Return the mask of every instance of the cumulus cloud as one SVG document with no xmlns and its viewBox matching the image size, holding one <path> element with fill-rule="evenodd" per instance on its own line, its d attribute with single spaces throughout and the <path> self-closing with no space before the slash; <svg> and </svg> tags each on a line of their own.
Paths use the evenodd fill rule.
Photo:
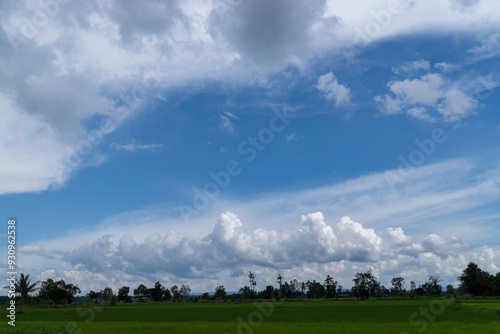
<svg viewBox="0 0 500 334">
<path fill-rule="evenodd" d="M 442 73 L 427 73 L 415 79 L 405 79 L 401 81 L 396 80 L 390 81 L 387 85 L 393 95 L 387 94 L 384 96 L 375 96 L 375 101 L 379 103 L 379 107 L 382 112 L 386 114 L 392 114 L 405 113 L 415 118 L 426 121 L 433 122 L 437 121 L 454 122 L 467 117 L 475 113 L 479 106 L 479 103 L 473 95 L 468 92 L 469 88 L 464 86 L 458 81 L 454 82 L 447 77 Z M 429 64 L 423 64 L 419 62 L 418 69 L 429 69 Z M 399 69 L 394 73 L 401 73 Z M 442 64 L 439 67 L 446 69 Z"/>
<path fill-rule="evenodd" d="M 388 236 L 392 245 L 395 246 L 408 246 L 414 243 L 413 238 L 410 237 L 405 235 L 404 232 L 401 227 L 393 228 L 391 227 L 386 230 L 386 233 Z"/>
<path fill-rule="evenodd" d="M 437 256 L 444 258 L 451 255 L 457 255 L 462 252 L 470 249 L 470 246 L 466 244 L 461 240 L 453 236 L 448 239 L 446 239 L 435 234 L 429 234 L 422 242 L 423 246 L 425 250 L 434 254 Z"/>
<path fill-rule="evenodd" d="M 391 277 L 404 276 L 407 280 L 426 281 L 429 275 L 438 275 L 452 283 L 469 261 L 474 261 L 487 270 L 494 273 L 498 271 L 499 250 L 488 247 L 473 249 L 457 237 L 443 237 L 436 234 L 430 234 L 422 238 L 407 235 L 401 227 L 389 228 L 378 233 L 347 217 L 343 217 L 335 224 L 329 225 L 320 211 L 302 216 L 300 226 L 292 230 L 255 229 L 251 232 L 235 213 L 226 212 L 221 214 L 211 233 L 202 238 L 197 238 L 171 230 L 164 234 L 154 233 L 141 240 L 126 234 L 116 243 L 111 242 L 110 236 L 106 235 L 66 253 L 61 259 L 74 267 L 68 269 L 47 271 L 40 275 L 39 279 L 47 277 L 62 277 L 81 284 L 84 289 L 90 289 L 96 284 L 120 286 L 161 280 L 168 283 L 189 280 L 191 286 L 206 290 L 206 281 L 213 282 L 214 286 L 224 280 L 227 287 L 235 289 L 245 283 L 244 278 L 249 269 L 257 273 L 261 285 L 273 284 L 276 270 L 284 272 L 287 278 L 323 279 L 326 274 L 334 274 L 344 284 L 352 284 L 351 278 L 356 272 L 371 269 L 375 271 L 383 283 L 389 284 Z"/>
<path fill-rule="evenodd" d="M 22 262 L 30 268 L 43 268 L 59 267 L 59 261 L 49 261 L 47 256 L 60 258 L 63 251 L 65 260 L 81 270 L 109 271 L 131 276 L 142 273 L 152 279 L 157 276 L 200 277 L 212 277 L 223 271 L 239 272 L 253 266 L 273 268 L 299 268 L 341 261 L 352 263 L 377 265 L 384 261 L 403 259 L 410 262 L 420 258 L 425 253 L 434 254 L 436 261 L 469 252 L 465 243 L 450 236 L 448 231 L 476 246 L 498 240 L 498 230 L 494 228 L 497 216 L 481 215 L 472 217 L 470 213 L 481 206 L 493 204 L 500 197 L 499 170 L 490 170 L 483 174 L 469 161 L 455 160 L 417 168 L 395 184 L 392 191 L 383 172 L 329 186 L 294 192 L 273 193 L 240 203 L 236 201 L 222 201 L 204 215 L 187 223 L 167 210 L 152 215 L 150 211 L 127 212 L 104 221 L 95 231 L 77 234 L 83 245 L 75 247 L 75 236 L 35 242 L 31 249 L 45 245 L 43 253 L 32 253 Z M 241 214 L 223 213 L 214 226 L 206 223 L 229 207 Z M 335 223 L 330 221 L 346 212 L 359 218 L 357 222 L 346 217 Z M 319 207 L 324 207 L 323 211 L 305 215 L 297 222 L 302 212 L 312 212 Z M 423 235 L 424 231 L 441 237 Z M 409 235 L 406 230 L 412 231 L 413 235 Z M 165 231 L 165 226 L 173 230 Z"/>
<path fill-rule="evenodd" d="M 105 271 L 109 266 L 108 262 L 110 249 L 111 248 L 110 235 L 104 235 L 99 239 L 89 244 L 85 244 L 74 250 L 69 254 L 65 255 L 62 259 L 65 261 L 67 261 L 78 264 L 82 264 L 85 268 L 91 271 Z"/>
<path fill-rule="evenodd" d="M 244 272 L 255 271 L 260 279 L 273 284 L 276 270 L 283 270 L 289 278 L 322 280 L 328 274 L 335 273 L 345 287 L 350 287 L 352 276 L 358 271 L 373 269 L 378 271 L 382 281 L 389 285 L 391 277 L 404 276 L 407 280 L 426 281 L 428 275 L 438 275 L 452 283 L 469 261 L 476 261 L 493 273 L 500 251 L 491 247 L 486 250 L 477 247 L 486 243 L 495 243 L 498 239 L 498 229 L 494 228 L 498 216 L 484 215 L 470 216 L 473 209 L 496 202 L 500 196 L 499 169 L 480 174 L 470 161 L 455 160 L 416 168 L 391 190 L 383 172 L 329 186 L 293 192 L 267 194 L 246 202 L 224 201 L 198 219 L 193 219 L 188 225 L 180 217 L 178 221 L 168 212 L 159 211 L 155 217 L 150 211 L 126 212 L 106 220 L 95 230 L 78 232 L 77 244 L 74 235 L 33 243 L 26 251 L 42 250 L 26 257 L 22 262 L 39 279 L 44 279 L 40 273 L 47 268 L 58 268 L 53 275 L 83 282 L 82 288 L 98 285 L 101 277 L 108 277 L 114 288 L 148 282 L 186 282 L 198 291 L 212 291 L 216 285 L 224 284 L 228 288 L 236 290 L 246 283 Z M 346 217 L 334 221 L 348 211 L 357 221 Z M 218 214 L 229 207 L 240 215 L 229 212 Z M 214 225 L 206 224 L 212 217 L 218 217 Z M 317 207 L 325 208 L 322 212 L 313 212 Z M 97 281 L 84 281 L 93 276 Z M 300 216 L 304 211 L 313 213 Z"/>
<path fill-rule="evenodd" d="M 326 94 L 326 98 L 330 100 L 334 100 L 337 106 L 343 104 L 349 103 L 350 99 L 350 89 L 343 85 L 338 83 L 337 79 L 333 72 L 329 72 L 321 76 L 318 80 L 317 85 L 317 89 Z"/>
<path fill-rule="evenodd" d="M 436 234 L 427 235 L 423 240 L 405 235 L 405 234 L 401 227 L 394 228 L 388 228 L 385 232 L 385 234 L 388 238 L 392 249 L 396 250 L 400 254 L 416 257 L 420 256 L 420 254 L 429 253 L 441 258 L 446 258 L 449 256 L 457 256 L 459 254 L 471 249 L 471 247 L 455 236 L 448 238 L 444 238 Z"/>
<path fill-rule="evenodd" d="M 301 216 L 301 227 L 297 231 L 257 229 L 248 233 L 238 216 L 230 212 L 221 214 L 211 233 L 203 238 L 193 238 L 186 234 L 181 234 L 171 230 L 164 235 L 154 234 L 147 237 L 140 244 L 129 235 L 123 236 L 116 247 L 112 247 L 109 234 L 93 242 L 85 244 L 65 255 L 62 260 L 69 262 L 82 270 L 101 272 L 108 270 L 123 271 L 127 274 L 141 276 L 151 274 L 168 273 L 181 277 L 202 277 L 215 274 L 224 269 L 238 270 L 243 266 L 248 265 L 279 268 L 289 268 L 307 263 L 325 263 L 345 260 L 357 262 L 371 262 L 379 260 L 382 249 L 382 239 L 371 229 L 364 228 L 361 224 L 353 221 L 348 217 L 343 217 L 340 222 L 333 227 L 327 224 L 321 212 Z"/>
<path fill-rule="evenodd" d="M 259 229 L 249 232 L 236 214 L 229 212 L 221 214 L 211 233 L 202 238 L 196 238 L 170 230 L 163 236 L 156 233 L 145 238 L 143 242 L 138 242 L 130 235 L 123 236 L 116 247 L 112 247 L 108 234 L 93 242 L 83 245 L 64 256 L 63 260 L 69 262 L 79 270 L 101 273 L 111 270 L 134 276 L 149 277 L 168 274 L 183 278 L 195 278 L 210 277 L 224 270 L 230 270 L 235 277 L 245 267 L 285 268 L 289 269 L 311 264 L 324 264 L 341 262 L 360 263 L 376 263 L 409 256 L 416 259 L 421 257 L 428 258 L 429 254 L 442 259 L 458 256 L 471 248 L 456 237 L 446 239 L 435 234 L 429 235 L 422 240 L 407 236 L 400 227 L 388 229 L 380 234 L 345 216 L 334 226 L 327 224 L 321 212 L 312 213 L 301 217 L 301 224 L 299 230 L 273 230 Z M 384 245 L 383 240 L 386 236 L 389 242 Z"/>
</svg>

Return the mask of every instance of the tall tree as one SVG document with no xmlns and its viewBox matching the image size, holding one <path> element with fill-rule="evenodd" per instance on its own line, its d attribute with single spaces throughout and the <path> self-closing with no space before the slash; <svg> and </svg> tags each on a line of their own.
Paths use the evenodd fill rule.
<svg viewBox="0 0 500 334">
<path fill-rule="evenodd" d="M 17 313 L 22 313 L 22 307 L 23 301 L 27 300 L 29 294 L 38 290 L 40 289 L 36 287 L 39 282 L 39 281 L 32 283 L 30 277 L 29 279 L 30 274 L 25 276 L 22 272 L 19 277 L 21 278 L 15 280 L 14 286 L 15 288 L 15 292 L 20 294 L 21 296 L 19 308 L 19 312 Z M 10 286 L 6 286 L 3 288 L 10 289 Z"/>
<path fill-rule="evenodd" d="M 119 288 L 118 293 L 118 300 L 126 303 L 131 301 L 131 297 L 129 295 L 130 291 L 130 287 L 126 286 L 122 286 L 124 287 Z"/>
<path fill-rule="evenodd" d="M 39 291 L 39 295 L 41 299 L 48 300 L 52 300 L 56 306 L 59 303 L 71 303 L 75 294 L 81 292 L 78 286 L 74 284 L 68 284 L 62 279 L 58 281 L 54 281 L 54 280 L 50 278 L 46 281 L 42 282 Z"/>
<path fill-rule="evenodd" d="M 410 284 L 410 291 L 413 293 L 415 293 L 416 288 L 416 284 L 415 281 L 411 281 Z"/>
<path fill-rule="evenodd" d="M 292 287 L 289 283 L 285 281 L 282 285 L 280 291 L 280 296 L 286 298 L 292 298 L 293 292 Z"/>
<path fill-rule="evenodd" d="M 309 298 L 320 298 L 325 296 L 325 287 L 319 282 L 314 281 L 316 280 L 311 281 L 313 282 L 309 281 L 306 284 L 308 289 L 307 296 Z"/>
<path fill-rule="evenodd" d="M 493 284 L 493 295 L 498 296 L 500 296 L 500 272 L 499 272 L 492 278 Z"/>
<path fill-rule="evenodd" d="M 172 297 L 170 290 L 167 288 L 165 288 L 163 299 L 166 301 L 171 301 Z"/>
<path fill-rule="evenodd" d="M 368 299 L 371 295 L 372 297 L 376 296 L 378 290 L 380 290 L 380 283 L 378 282 L 376 277 L 372 274 L 372 270 L 371 269 L 365 273 L 360 273 L 358 272 L 353 280 L 355 285 L 351 288 L 354 296 L 362 299 Z"/>
<path fill-rule="evenodd" d="M 480 269 L 478 265 L 471 261 L 463 271 L 461 276 L 457 277 L 460 282 L 459 288 L 462 292 L 477 296 L 487 295 L 491 295 L 493 291 L 493 277 L 487 272 Z"/>
<path fill-rule="evenodd" d="M 100 293 L 96 292 L 95 292 L 91 290 L 86 296 L 86 298 L 88 302 L 92 302 L 97 303 L 97 302 L 100 297 Z"/>
<path fill-rule="evenodd" d="M 191 288 L 187 285 L 182 284 L 182 285 L 179 291 L 180 294 L 182 299 L 183 300 L 187 299 L 187 298 L 191 292 Z"/>
<path fill-rule="evenodd" d="M 422 287 L 427 295 L 432 296 L 441 296 L 442 292 L 442 286 L 438 283 L 442 281 L 443 280 L 440 280 L 438 276 L 429 276 L 428 282 L 424 283 Z"/>
<path fill-rule="evenodd" d="M 104 289 L 100 291 L 101 297 L 106 301 L 111 302 L 113 297 L 114 296 L 113 291 L 111 287 L 105 287 Z"/>
<path fill-rule="evenodd" d="M 77 285 L 73 284 L 69 283 L 71 284 L 65 284 L 65 289 L 67 292 L 67 300 L 70 305 L 73 301 L 74 296 L 78 293 L 81 293 L 81 291 L 79 287 Z"/>
<path fill-rule="evenodd" d="M 227 295 L 227 294 L 223 285 L 219 286 L 218 285 L 215 289 L 215 293 L 214 298 L 219 300 L 226 299 Z"/>
<path fill-rule="evenodd" d="M 404 285 L 405 279 L 402 277 L 396 277 L 391 280 L 392 287 L 391 290 L 393 296 L 397 296 L 402 297 L 404 289 Z"/>
<path fill-rule="evenodd" d="M 245 299 L 253 299 L 255 296 L 255 292 L 248 286 L 244 286 L 244 287 L 239 289 L 239 294 L 241 294 L 242 298 Z"/>
<path fill-rule="evenodd" d="M 141 284 L 137 287 L 139 288 L 134 289 L 134 295 L 142 301 L 146 297 L 148 293 L 148 288 L 143 284 Z"/>
<path fill-rule="evenodd" d="M 299 292 L 300 286 L 300 284 L 297 279 L 295 279 L 290 281 L 290 287 L 292 296 L 296 296 Z"/>
<path fill-rule="evenodd" d="M 153 300 L 158 302 L 162 300 L 165 292 L 165 288 L 158 280 L 155 284 L 153 289 L 151 289 L 151 296 Z"/>
<path fill-rule="evenodd" d="M 181 295 L 179 289 L 177 285 L 173 285 L 170 290 L 172 294 L 172 297 L 173 301 L 180 301 L 181 299 Z"/>
<path fill-rule="evenodd" d="M 282 287 L 284 276 L 282 272 L 278 272 L 277 275 L 277 282 L 279 285 L 279 290 L 281 294 L 282 292 Z"/>
<path fill-rule="evenodd" d="M 336 290 L 338 283 L 338 282 L 334 280 L 332 276 L 328 275 L 327 276 L 325 279 L 324 284 L 326 291 L 326 297 L 329 298 L 333 298 L 337 296 L 337 292 Z"/>
<path fill-rule="evenodd" d="M 250 271 L 248 276 L 249 278 L 250 286 L 253 292 L 254 290 L 255 292 L 256 285 L 255 276 L 256 278 L 255 274 Z"/>
<path fill-rule="evenodd" d="M 449 296 L 455 296 L 456 298 L 456 292 L 452 284 L 448 284 L 446 287 L 446 295 Z"/>
</svg>

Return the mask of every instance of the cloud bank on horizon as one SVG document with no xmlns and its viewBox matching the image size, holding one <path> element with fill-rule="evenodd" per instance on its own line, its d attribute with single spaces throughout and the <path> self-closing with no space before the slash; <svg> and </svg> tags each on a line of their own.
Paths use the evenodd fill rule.
<svg viewBox="0 0 500 334">
<path fill-rule="evenodd" d="M 111 235 L 104 235 L 98 239 L 67 252 L 62 257 L 54 252 L 46 251 L 41 247 L 27 247 L 20 252 L 42 259 L 52 253 L 52 261 L 72 264 L 74 270 L 46 269 L 41 274 L 42 278 L 61 277 L 74 279 L 84 290 L 96 289 L 101 285 L 111 285 L 115 290 L 122 284 L 137 284 L 159 280 L 174 284 L 180 280 L 189 282 L 198 291 L 209 288 L 207 283 L 224 281 L 235 290 L 246 277 L 245 272 L 251 270 L 263 275 L 259 285 L 272 284 L 276 271 L 285 272 L 287 278 L 309 279 L 313 277 L 320 280 L 329 273 L 335 272 L 335 277 L 349 288 L 350 278 L 358 271 L 372 269 L 378 275 L 383 273 L 381 279 L 384 284 L 388 284 L 390 274 L 404 276 L 408 279 L 425 281 L 428 275 L 437 275 L 454 283 L 468 262 L 474 261 L 487 271 L 499 272 L 500 251 L 486 246 L 473 249 L 457 237 L 444 238 L 433 233 L 421 238 L 407 235 L 400 227 L 387 229 L 378 233 L 345 216 L 333 226 L 326 223 L 321 211 L 301 217 L 300 227 L 296 230 L 279 230 L 258 229 L 248 232 L 238 216 L 230 212 L 221 214 L 211 233 L 202 238 L 196 238 L 171 230 L 162 235 L 155 233 L 138 242 L 129 234 L 123 235 L 117 243 L 111 242 Z"/>
<path fill-rule="evenodd" d="M 42 240 L 20 249 L 21 254 L 30 254 L 30 259 L 24 260 L 27 267 L 40 268 L 40 277 L 46 278 L 54 276 L 71 278 L 88 290 L 111 281 L 116 289 L 121 284 L 139 284 L 143 281 L 153 282 L 159 279 L 174 283 L 181 279 L 199 290 L 210 289 L 209 283 L 223 281 L 227 286 L 236 288 L 245 278 L 244 272 L 250 270 L 263 273 L 267 283 L 271 284 L 276 270 L 284 270 L 288 277 L 309 279 L 308 274 L 319 280 L 333 270 L 347 288 L 356 271 L 372 269 L 386 281 L 396 275 L 409 275 L 408 279 L 425 281 L 428 275 L 437 275 L 454 283 L 462 268 L 470 261 L 476 261 L 486 270 L 497 272 L 500 249 L 483 244 L 485 238 L 475 239 L 469 236 L 474 233 L 488 234 L 490 244 L 499 239 L 495 223 L 500 215 L 465 218 L 468 211 L 497 201 L 500 197 L 500 172 L 492 170 L 483 175 L 475 174 L 472 163 L 464 161 L 451 161 L 418 168 L 393 190 L 387 185 L 387 173 L 396 173 L 396 170 L 305 191 L 266 194 L 240 203 L 224 198 L 203 216 L 188 222 L 179 217 L 177 221 L 164 211 L 128 212 L 91 229 L 79 229 L 59 238 Z M 371 222 L 377 229 L 370 228 L 346 216 L 334 225 L 331 220 L 346 210 Z M 237 214 L 230 212 L 220 214 L 214 226 L 210 219 L 227 206 L 245 215 L 249 221 L 242 221 Z M 321 211 L 300 216 L 300 212 L 312 210 L 316 207 L 325 207 L 328 220 Z M 456 236 L 455 232 L 467 237 L 476 244 L 471 246 Z M 436 184 L 433 179 L 449 179 L 445 182 Z M 406 234 L 405 229 L 414 231 L 414 235 Z M 468 165 L 468 171 L 464 172 L 462 166 Z M 438 233 L 425 233 L 428 229 Z M 75 247 L 75 234 L 79 245 Z"/>
<path fill-rule="evenodd" d="M 25 223 L 24 269 L 44 279 L 53 275 L 76 282 L 84 289 L 98 289 L 99 284 L 125 285 L 147 280 L 188 280 L 198 291 L 210 290 L 221 281 L 236 289 L 245 279 L 243 271 L 254 268 L 270 284 L 277 269 L 285 269 L 288 276 L 320 278 L 333 271 L 347 287 L 354 272 L 372 267 L 385 282 L 394 274 L 422 280 L 436 272 L 452 283 L 467 261 L 478 261 L 487 270 L 498 271 L 499 172 L 498 157 L 500 119 L 496 110 L 500 80 L 496 59 L 500 53 L 500 8 L 495 0 L 401 0 L 315 1 L 261 0 L 117 1 L 25 0 L 0 4 L 0 132 L 0 182 L 1 206 Z M 231 161 L 239 163 L 227 185 L 214 184 L 209 172 L 226 171 Z M 193 204 L 193 195 L 202 192 L 209 200 L 201 210 Z M 294 115 L 292 119 L 273 121 L 282 110 Z M 185 220 L 178 207 L 192 208 L 195 213 Z M 255 155 L 249 162 L 241 152 L 244 147 Z"/>
</svg>

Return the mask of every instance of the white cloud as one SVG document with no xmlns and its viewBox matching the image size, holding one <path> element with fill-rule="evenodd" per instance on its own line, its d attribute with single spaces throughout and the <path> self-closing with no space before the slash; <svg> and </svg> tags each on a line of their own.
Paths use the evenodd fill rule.
<svg viewBox="0 0 500 334">
<path fill-rule="evenodd" d="M 437 122 L 436 118 L 435 118 L 431 116 L 427 113 L 427 109 L 423 107 L 416 107 L 409 109 L 406 111 L 408 115 L 421 120 L 431 122 Z M 392 109 L 392 106 L 388 107 Z"/>
<path fill-rule="evenodd" d="M 402 81 L 392 81 L 387 84 L 393 96 L 387 94 L 383 97 L 378 95 L 374 98 L 379 104 L 380 109 L 383 113 L 390 114 L 405 113 L 415 118 L 426 121 L 433 122 L 440 120 L 447 122 L 454 122 L 467 117 L 475 113 L 479 105 L 479 103 L 472 94 L 467 94 L 469 87 L 463 87 L 460 81 L 453 82 L 441 73 L 428 73 L 421 76 L 417 79 L 406 79 Z M 445 67 L 440 65 L 439 67 L 444 69 Z"/>
<path fill-rule="evenodd" d="M 134 140 L 132 143 L 128 144 L 124 144 L 122 145 L 113 143 L 109 146 L 112 148 L 122 151 L 134 152 L 139 151 L 145 151 L 143 150 L 150 151 L 159 148 L 163 147 L 163 144 L 136 144 Z"/>
<path fill-rule="evenodd" d="M 239 120 L 239 117 L 236 116 L 230 112 L 226 112 L 224 113 L 227 117 Z"/>
<path fill-rule="evenodd" d="M 408 74 L 412 74 L 416 72 L 424 70 L 428 71 L 430 68 L 430 62 L 425 60 L 419 60 L 417 61 L 407 62 L 397 67 L 392 68 L 392 72 L 399 75 L 404 73 Z"/>
<path fill-rule="evenodd" d="M 33 246 L 22 246 L 18 248 L 18 252 L 23 253 L 31 254 L 34 253 L 41 253 L 44 251 L 44 247 L 39 245 L 35 245 Z"/>
<path fill-rule="evenodd" d="M 111 285 L 115 287 L 154 281 L 160 279 L 169 283 L 189 280 L 190 285 L 198 289 L 209 280 L 216 286 L 224 279 L 227 288 L 236 290 L 247 268 L 258 273 L 258 279 L 273 282 L 276 270 L 284 271 L 288 279 L 304 277 L 309 279 L 335 272 L 336 277 L 350 285 L 355 272 L 373 268 L 382 281 L 390 281 L 390 277 L 405 275 L 408 280 L 426 280 L 428 275 L 440 275 L 452 283 L 467 261 L 476 261 L 487 270 L 495 272 L 500 250 L 484 247 L 475 250 L 456 237 L 445 238 L 435 234 L 431 234 L 422 239 L 406 235 L 401 227 L 389 228 L 384 232 L 378 233 L 345 216 L 335 225 L 327 224 L 322 213 L 318 212 L 302 216 L 300 228 L 283 230 L 257 229 L 250 231 L 235 213 L 228 212 L 221 214 L 211 233 L 202 238 L 197 238 L 171 230 L 163 234 L 155 233 L 148 236 L 141 241 L 129 234 L 124 235 L 114 244 L 108 234 L 72 250 L 62 257 L 63 263 L 72 263 L 69 268 L 40 273 L 39 279 L 58 276 L 79 284 L 84 290 L 95 289 L 96 283 L 106 286 Z M 107 281 L 100 279 L 107 276 Z"/>
<path fill-rule="evenodd" d="M 326 94 L 327 99 L 335 100 L 336 106 L 343 104 L 348 104 L 350 101 L 350 89 L 343 85 L 338 83 L 337 79 L 332 71 L 321 76 L 318 80 L 317 85 L 317 89 Z"/>
<path fill-rule="evenodd" d="M 220 115 L 220 128 L 229 133 L 233 132 L 234 130 L 233 124 L 231 120 L 228 117 Z"/>
<path fill-rule="evenodd" d="M 65 181 L 65 175 L 58 179 L 57 170 L 57 163 L 64 160 L 67 155 L 66 147 L 61 140 L 62 135 L 58 133 L 39 115 L 30 114 L 17 107 L 12 97 L 0 93 L 0 106 L 2 117 L 0 128 L 2 135 L 0 142 L 0 154 L 4 160 L 0 167 L 0 194 L 29 192 L 30 191 L 41 191 L 52 185 Z"/>
<path fill-rule="evenodd" d="M 441 63 L 436 63 L 435 62 L 434 67 L 439 69 L 443 71 L 444 72 L 450 72 L 454 71 L 458 69 L 458 66 L 444 62 L 439 62 Z"/>
<path fill-rule="evenodd" d="M 442 258 L 445 258 L 452 255 L 456 256 L 460 253 L 466 250 L 470 250 L 470 246 L 464 243 L 458 238 L 453 236 L 448 239 L 445 239 L 435 234 L 430 234 L 423 240 L 422 244 L 425 250 L 434 254 Z"/>
<path fill-rule="evenodd" d="M 297 136 L 295 132 L 288 134 L 285 135 L 287 143 L 288 142 L 295 140 L 296 140 Z"/>
<path fill-rule="evenodd" d="M 408 246 L 412 244 L 413 243 L 413 239 L 412 238 L 405 235 L 401 227 L 396 227 L 398 228 L 387 228 L 386 233 L 389 237 L 392 245 L 399 246 Z"/>
<path fill-rule="evenodd" d="M 394 94 L 408 104 L 414 104 L 433 105 L 437 103 L 441 96 L 440 92 L 446 82 L 441 75 L 428 73 L 422 76 L 418 79 L 413 80 L 395 81 L 389 83 L 388 86 Z"/>
<path fill-rule="evenodd" d="M 345 260 L 366 262 L 378 260 L 381 252 L 381 240 L 372 229 L 366 229 L 359 223 L 354 222 L 346 216 L 333 228 L 326 223 L 321 212 L 303 216 L 299 231 L 258 229 L 249 234 L 236 214 L 227 212 L 221 215 L 212 232 L 201 239 L 191 237 L 171 230 L 163 236 L 156 234 L 146 237 L 143 243 L 138 243 L 128 234 L 121 238 L 115 250 L 111 250 L 110 236 L 106 235 L 91 243 L 83 245 L 63 257 L 64 260 L 83 270 L 102 272 L 108 270 L 122 270 L 127 274 L 146 277 L 151 274 L 168 273 L 181 277 L 205 277 L 225 269 L 232 269 L 247 265 L 261 266 L 277 268 L 289 268 L 311 262 L 318 262 L 322 263 Z"/>
<path fill-rule="evenodd" d="M 445 121 L 453 122 L 466 117 L 474 113 L 477 108 L 479 103 L 474 97 L 466 95 L 465 93 L 460 90 L 455 88 L 452 88 L 445 92 L 444 97 L 441 103 L 437 106 L 437 110 L 442 116 Z"/>
<path fill-rule="evenodd" d="M 490 58 L 495 56 L 500 53 L 500 34 L 492 34 L 484 38 L 481 42 L 481 46 L 476 46 L 468 50 L 469 52 L 477 55 L 481 58 Z"/>
</svg>

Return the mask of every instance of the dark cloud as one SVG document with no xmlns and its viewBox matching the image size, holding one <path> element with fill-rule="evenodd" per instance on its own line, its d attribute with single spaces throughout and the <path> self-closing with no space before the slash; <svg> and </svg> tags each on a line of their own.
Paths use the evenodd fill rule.
<svg viewBox="0 0 500 334">
<path fill-rule="evenodd" d="M 168 31 L 173 28 L 176 22 L 185 22 L 185 18 L 176 1 L 164 1 L 158 0 L 146 1 L 124 0 L 115 0 L 112 4 L 108 12 L 109 17 L 118 25 L 119 31 L 123 41 L 126 45 L 132 43 L 137 37 L 141 37 L 145 35 L 160 35 Z"/>
<path fill-rule="evenodd" d="M 211 18 L 214 36 L 219 33 L 234 46 L 244 59 L 261 64 L 271 64 L 284 63 L 294 56 L 300 57 L 310 53 L 310 30 L 313 23 L 320 19 L 324 8 L 324 1 L 318 0 L 305 2 L 301 1 L 275 0 L 277 1 L 256 0 L 238 2 L 224 13 L 214 11 Z"/>
<path fill-rule="evenodd" d="M 107 270 L 109 263 L 109 256 L 111 244 L 110 240 L 110 235 L 104 235 L 99 239 L 89 244 L 85 244 L 74 250 L 69 254 L 62 257 L 62 261 L 67 261 L 73 263 L 84 264 L 85 269 L 88 269 L 89 271 L 100 272 Z"/>
</svg>

